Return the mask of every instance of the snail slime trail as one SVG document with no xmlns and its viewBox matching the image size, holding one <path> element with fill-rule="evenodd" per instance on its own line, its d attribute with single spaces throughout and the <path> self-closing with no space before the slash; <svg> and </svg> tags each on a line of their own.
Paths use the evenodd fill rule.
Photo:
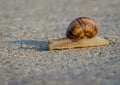
<svg viewBox="0 0 120 85">
<path fill-rule="evenodd" d="M 97 46 L 108 45 L 110 42 L 107 40 L 98 36 L 96 36 L 98 32 L 98 28 L 97 24 L 93 19 L 86 17 L 82 17 L 78 18 L 72 21 L 68 27 L 66 31 L 66 35 L 67 37 L 59 39 L 57 39 L 49 41 L 48 45 L 48 49 L 51 50 L 60 50 L 64 49 L 79 48 L 86 47 Z"/>
</svg>

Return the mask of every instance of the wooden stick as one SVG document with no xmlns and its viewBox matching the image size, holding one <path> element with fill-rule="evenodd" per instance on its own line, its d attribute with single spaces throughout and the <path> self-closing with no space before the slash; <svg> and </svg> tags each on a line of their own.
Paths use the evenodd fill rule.
<svg viewBox="0 0 120 85">
<path fill-rule="evenodd" d="M 60 50 L 64 49 L 79 48 L 87 47 L 96 46 L 100 46 L 107 45 L 111 42 L 103 38 L 97 36 L 92 38 L 87 39 L 89 38 L 82 39 L 77 41 L 72 39 L 66 38 L 57 39 L 49 41 L 48 44 L 48 49 L 51 50 Z"/>
</svg>

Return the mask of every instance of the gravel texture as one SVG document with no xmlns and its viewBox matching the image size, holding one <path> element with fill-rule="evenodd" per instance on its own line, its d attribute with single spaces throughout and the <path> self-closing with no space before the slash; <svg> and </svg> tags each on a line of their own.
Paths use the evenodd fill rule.
<svg viewBox="0 0 120 85">
<path fill-rule="evenodd" d="M 120 0 L 0 0 L 0 85 L 120 85 L 120 27 Z M 72 20 L 76 18 L 83 16 L 90 17 L 95 19 L 99 26 L 99 31 L 98 36 L 102 36 L 108 39 L 114 43 L 106 46 L 83 48 L 65 50 L 49 51 L 47 49 L 47 41 L 53 39 L 65 37 L 65 32 L 68 25 Z"/>
</svg>

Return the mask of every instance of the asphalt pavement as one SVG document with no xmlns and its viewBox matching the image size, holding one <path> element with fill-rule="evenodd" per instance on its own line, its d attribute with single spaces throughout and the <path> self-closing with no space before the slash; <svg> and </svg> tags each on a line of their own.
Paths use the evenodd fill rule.
<svg viewBox="0 0 120 85">
<path fill-rule="evenodd" d="M 120 10 L 120 0 L 0 0 L 0 85 L 120 85 Z M 83 16 L 92 18 L 98 23 L 99 29 L 97 36 L 101 36 L 104 37 L 112 42 L 110 45 L 104 46 L 92 47 L 82 48 L 63 50 L 48 51 L 47 44 L 48 46 L 48 40 L 61 38 L 65 37 L 66 29 L 71 21 L 77 18 Z"/>
</svg>

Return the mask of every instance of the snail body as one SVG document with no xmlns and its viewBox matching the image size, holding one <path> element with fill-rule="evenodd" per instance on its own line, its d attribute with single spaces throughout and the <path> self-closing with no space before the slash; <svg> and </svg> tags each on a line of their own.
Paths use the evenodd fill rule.
<svg viewBox="0 0 120 85">
<path fill-rule="evenodd" d="M 93 19 L 86 17 L 81 17 L 79 18 L 78 18 L 72 21 L 70 25 L 68 27 L 66 32 L 66 36 L 69 38 L 73 39 L 77 39 L 90 38 L 95 37 L 98 31 L 98 27 L 96 23 Z"/>
</svg>

